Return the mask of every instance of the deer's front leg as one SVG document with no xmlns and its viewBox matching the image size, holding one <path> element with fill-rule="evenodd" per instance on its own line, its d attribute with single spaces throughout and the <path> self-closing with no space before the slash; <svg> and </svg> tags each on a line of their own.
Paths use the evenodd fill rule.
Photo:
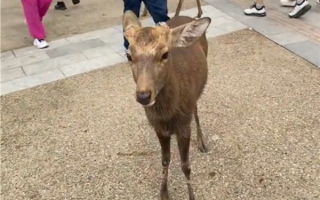
<svg viewBox="0 0 320 200">
<path fill-rule="evenodd" d="M 168 187 L 167 188 L 168 174 L 168 170 L 170 162 L 170 156 L 171 158 L 170 151 L 170 141 L 171 139 L 169 133 L 168 133 L 161 131 L 156 131 L 161 147 L 162 159 L 162 164 L 163 168 L 162 175 L 162 181 L 161 185 L 160 194 L 161 200 L 169 200 Z"/>
<path fill-rule="evenodd" d="M 143 17 L 147 16 L 148 11 L 145 5 L 141 16 Z"/>
<path fill-rule="evenodd" d="M 188 188 L 189 200 L 195 200 L 193 189 L 190 182 L 191 182 L 190 179 L 191 169 L 189 161 L 189 150 L 191 134 L 191 130 L 190 125 L 186 125 L 186 126 L 181 127 L 177 135 L 178 146 L 180 155 L 181 163 L 181 168 L 186 178 L 187 188 Z"/>
</svg>

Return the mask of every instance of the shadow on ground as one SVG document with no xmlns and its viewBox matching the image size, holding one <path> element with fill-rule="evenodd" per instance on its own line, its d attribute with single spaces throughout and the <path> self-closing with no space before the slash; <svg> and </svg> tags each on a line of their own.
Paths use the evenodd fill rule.
<svg viewBox="0 0 320 200">
<path fill-rule="evenodd" d="M 210 40 L 210 74 L 206 90 L 199 103 L 201 122 L 210 150 L 209 154 L 201 154 L 197 152 L 195 134 L 193 134 L 191 153 L 193 183 L 197 199 L 211 200 L 254 199 L 264 200 L 287 199 L 319 199 L 320 170 L 319 172 L 320 131 L 320 70 L 253 31 L 245 30 Z M 154 133 L 148 126 L 142 108 L 133 100 L 134 86 L 129 67 L 125 63 L 110 68 L 80 75 L 53 83 L 14 93 L 1 97 L 2 123 L 3 132 L 1 138 L 1 196 L 2 200 L 43 199 L 135 199 L 140 200 L 157 199 L 161 174 L 161 168 L 159 144 Z M 187 192 L 180 166 L 175 140 L 172 145 L 173 152 L 169 182 L 172 199 L 186 199 Z"/>
</svg>

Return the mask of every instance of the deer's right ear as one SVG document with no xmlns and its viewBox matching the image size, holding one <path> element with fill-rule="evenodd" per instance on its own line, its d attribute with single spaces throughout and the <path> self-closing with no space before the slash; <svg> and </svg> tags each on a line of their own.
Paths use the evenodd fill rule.
<svg viewBox="0 0 320 200">
<path fill-rule="evenodd" d="M 132 11 L 128 10 L 129 11 L 125 11 L 123 15 L 122 22 L 123 27 L 125 36 L 128 39 L 133 36 L 134 33 L 136 28 L 138 28 L 142 26 L 140 22 L 137 17 Z"/>
</svg>

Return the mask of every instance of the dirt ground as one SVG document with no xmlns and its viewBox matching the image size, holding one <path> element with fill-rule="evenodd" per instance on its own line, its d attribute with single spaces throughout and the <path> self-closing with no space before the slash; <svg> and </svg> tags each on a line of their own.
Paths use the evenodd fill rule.
<svg viewBox="0 0 320 200">
<path fill-rule="evenodd" d="M 47 34 L 47 40 L 50 41 L 74 35 L 105 28 L 121 24 L 121 20 L 123 8 L 123 0 L 81 0 L 80 4 L 73 6 L 71 0 L 64 1 L 67 5 L 68 9 L 64 11 L 58 11 L 54 10 L 55 0 L 54 0 L 44 20 Z M 24 15 L 20 1 L 6 0 L 1 0 L 1 52 L 7 51 L 28 46 L 31 46 L 32 39 L 29 35 L 27 27 L 24 23 Z M 183 5 L 182 10 L 188 9 L 196 7 L 196 0 L 186 0 Z M 168 0 L 168 8 L 170 13 L 175 11 L 179 0 Z M 202 1 L 201 5 L 208 5 Z"/>
<path fill-rule="evenodd" d="M 210 72 L 207 88 L 199 103 L 199 114 L 202 126 L 210 150 L 209 154 L 200 154 L 197 149 L 194 125 L 191 152 L 193 186 L 198 200 L 244 199 L 249 200 L 296 200 L 300 199 L 315 200 L 320 198 L 319 182 L 320 183 L 319 159 L 320 145 L 320 70 L 312 65 L 266 39 L 254 31 L 245 30 L 211 39 L 209 60 Z M 125 63 L 116 66 L 80 75 L 53 83 L 17 92 L 1 97 L 2 122 L 1 149 L 1 200 L 48 199 L 86 199 L 135 200 L 158 199 L 161 175 L 161 165 L 160 148 L 155 134 L 148 126 L 142 109 L 134 99 L 134 85 L 130 69 Z M 175 139 L 172 144 L 172 161 L 170 166 L 169 189 L 172 199 L 180 200 L 187 199 L 187 190 L 181 170 Z"/>
</svg>

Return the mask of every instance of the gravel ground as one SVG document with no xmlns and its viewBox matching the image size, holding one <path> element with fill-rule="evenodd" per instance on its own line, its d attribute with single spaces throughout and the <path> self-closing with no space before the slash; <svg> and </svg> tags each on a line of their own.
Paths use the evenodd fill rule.
<svg viewBox="0 0 320 200">
<path fill-rule="evenodd" d="M 209 154 L 200 154 L 197 149 L 194 124 L 191 152 L 193 186 L 198 200 L 246 199 L 251 200 L 320 200 L 320 155 L 320 73 L 319 69 L 266 39 L 254 31 L 245 30 L 211 39 L 209 60 L 210 72 L 207 88 L 199 104 L 199 114 L 203 130 L 210 150 Z M 134 100 L 134 85 L 129 67 L 124 64 L 80 75 L 53 83 L 17 92 L 1 97 L 2 125 L 1 148 L 1 200 L 47 199 L 76 199 L 149 200 L 158 199 L 161 175 L 160 148 L 155 134 L 148 126 L 142 109 Z M 173 200 L 187 199 L 187 190 L 181 170 L 175 140 L 172 144 L 172 158 L 169 177 L 169 191 Z"/>
</svg>

